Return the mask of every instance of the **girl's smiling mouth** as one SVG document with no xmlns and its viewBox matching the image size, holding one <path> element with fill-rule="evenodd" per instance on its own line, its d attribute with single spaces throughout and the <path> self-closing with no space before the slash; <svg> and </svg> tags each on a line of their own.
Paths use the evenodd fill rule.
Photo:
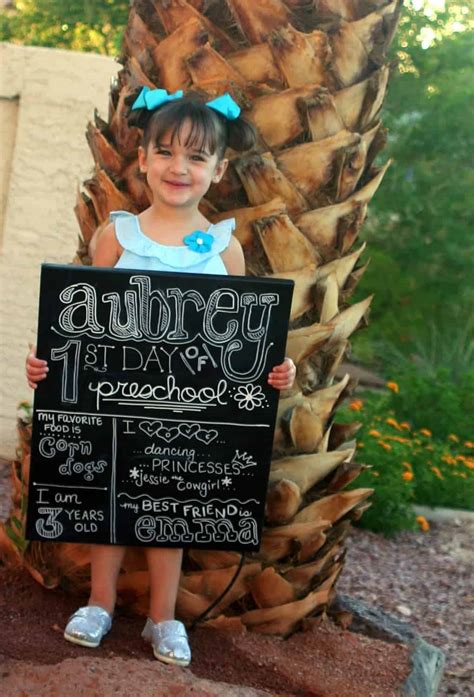
<svg viewBox="0 0 474 697">
<path fill-rule="evenodd" d="M 188 187 L 191 185 L 190 184 L 183 182 L 171 180 L 164 180 L 166 184 L 171 185 L 169 186 L 184 188 L 184 187 Z"/>
</svg>

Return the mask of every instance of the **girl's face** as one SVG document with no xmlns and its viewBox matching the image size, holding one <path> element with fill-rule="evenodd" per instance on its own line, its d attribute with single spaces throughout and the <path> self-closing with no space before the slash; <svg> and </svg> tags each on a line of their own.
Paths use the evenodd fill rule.
<svg viewBox="0 0 474 697">
<path fill-rule="evenodd" d="M 154 202 L 159 202 L 171 207 L 182 208 L 196 208 L 203 197 L 207 192 L 211 184 L 220 181 L 229 162 L 225 159 L 219 161 L 216 153 L 212 154 L 203 145 L 201 150 L 197 144 L 187 142 L 191 131 L 191 123 L 186 120 L 172 142 L 171 132 L 165 133 L 160 143 L 157 144 L 150 142 L 146 150 L 140 146 L 138 154 L 140 171 L 146 174 L 148 184 L 153 194 Z"/>
</svg>

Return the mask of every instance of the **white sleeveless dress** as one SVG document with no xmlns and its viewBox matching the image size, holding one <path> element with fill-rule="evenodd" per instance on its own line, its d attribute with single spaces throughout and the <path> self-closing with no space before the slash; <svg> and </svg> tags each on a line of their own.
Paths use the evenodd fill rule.
<svg viewBox="0 0 474 697">
<path fill-rule="evenodd" d="M 195 251 L 187 245 L 178 246 L 164 245 L 153 240 L 142 232 L 138 216 L 125 211 L 115 211 L 110 213 L 110 221 L 114 223 L 116 238 L 124 251 L 115 265 L 116 268 L 134 269 L 145 271 L 149 270 L 227 275 L 227 271 L 220 255 L 228 247 L 235 225 L 235 219 L 227 219 L 209 227 L 205 234 L 212 236 L 213 240 L 210 250 L 205 252 Z"/>
</svg>

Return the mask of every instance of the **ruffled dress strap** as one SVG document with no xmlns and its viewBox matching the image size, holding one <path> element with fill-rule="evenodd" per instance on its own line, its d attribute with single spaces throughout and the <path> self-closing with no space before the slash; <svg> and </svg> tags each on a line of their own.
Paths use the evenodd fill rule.
<svg viewBox="0 0 474 697">
<path fill-rule="evenodd" d="M 114 222 L 116 238 L 124 250 L 137 256 L 155 259 L 159 264 L 176 270 L 192 268 L 194 266 L 201 266 L 207 261 L 220 254 L 228 247 L 235 225 L 235 218 L 227 219 L 211 225 L 205 234 L 211 235 L 213 240 L 208 252 L 196 251 L 189 246 L 183 245 L 174 246 L 161 244 L 153 240 L 142 232 L 138 216 L 126 211 L 112 211 L 110 215 L 110 222 Z"/>
</svg>

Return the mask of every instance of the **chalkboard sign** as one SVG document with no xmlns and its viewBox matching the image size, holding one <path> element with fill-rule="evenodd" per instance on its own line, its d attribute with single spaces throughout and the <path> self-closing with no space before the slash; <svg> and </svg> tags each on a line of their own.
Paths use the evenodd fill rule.
<svg viewBox="0 0 474 697">
<path fill-rule="evenodd" d="M 42 265 L 37 356 L 48 360 L 49 376 L 38 385 L 35 395 L 26 538 L 30 539 L 128 545 L 187 547 L 245 551 L 258 550 L 279 392 L 267 383 L 268 372 L 283 360 L 293 283 L 282 280 Z"/>
</svg>

